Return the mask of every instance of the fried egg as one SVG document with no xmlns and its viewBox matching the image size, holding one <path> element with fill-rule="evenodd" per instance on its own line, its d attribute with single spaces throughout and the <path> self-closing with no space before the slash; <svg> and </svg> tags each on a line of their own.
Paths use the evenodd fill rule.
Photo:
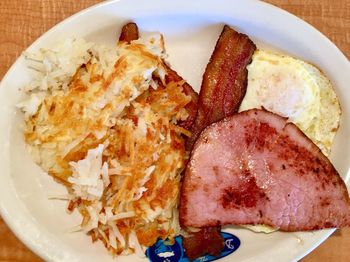
<svg viewBox="0 0 350 262">
<path fill-rule="evenodd" d="M 339 125 L 341 110 L 339 102 L 331 83 L 323 73 L 316 67 L 306 62 L 289 56 L 277 54 L 261 50 L 254 52 L 252 63 L 247 67 L 248 71 L 248 82 L 247 93 L 240 107 L 240 111 L 247 110 L 253 108 L 264 108 L 287 118 L 301 129 L 321 150 L 327 156 L 329 156 L 334 137 Z"/>
<path fill-rule="evenodd" d="M 247 67 L 248 71 L 248 84 L 246 94 L 241 104 L 239 111 L 243 111 L 254 108 L 262 108 L 288 118 L 290 122 L 296 124 L 320 149 L 324 155 L 329 156 L 334 137 L 339 125 L 341 110 L 338 99 L 330 81 L 318 68 L 306 62 L 289 56 L 277 54 L 261 50 L 257 50 L 253 56 L 252 63 Z M 277 230 L 265 225 L 251 225 L 244 227 L 256 232 L 270 233 Z"/>
</svg>

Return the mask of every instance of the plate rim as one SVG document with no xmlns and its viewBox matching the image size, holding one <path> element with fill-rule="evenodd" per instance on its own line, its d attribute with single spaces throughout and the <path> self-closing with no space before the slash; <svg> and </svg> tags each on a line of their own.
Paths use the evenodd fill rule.
<svg viewBox="0 0 350 262">
<path fill-rule="evenodd" d="M 248 2 L 261 5 L 279 12 L 285 16 L 287 16 L 311 30 L 319 35 L 323 40 L 328 42 L 327 44 L 335 50 L 332 51 L 338 52 L 339 59 L 341 56 L 343 60 L 348 63 L 350 69 L 350 65 L 349 61 L 343 52 L 325 35 L 312 25 L 293 14 L 272 4 L 259 0 L 233 0 L 236 2 Z M 34 253 L 46 260 L 50 260 L 52 259 L 47 252 L 41 250 L 38 244 L 31 242 L 31 238 L 22 233 L 18 225 L 10 221 L 11 216 L 7 211 L 2 201 L 0 199 L 0 215 L 8 227 L 11 229 L 12 233 Z M 82 10 L 64 19 L 42 34 L 25 49 L 21 53 L 25 52 L 30 49 L 36 46 L 46 37 L 50 34 L 55 32 L 59 28 L 75 19 L 99 8 L 103 8 L 105 6 L 113 5 L 121 2 L 125 2 L 128 0 L 108 0 L 93 5 Z M 319 238 L 313 246 L 305 251 L 300 253 L 293 261 L 297 261 L 309 254 L 328 238 L 336 229 L 327 229 Z M 13 64 L 12 64 L 3 77 L 0 83 L 0 92 L 6 88 L 4 82 L 8 77 L 16 68 L 22 55 L 19 55 Z M 343 178 L 346 184 L 349 184 L 350 174 L 348 171 Z M 181 12 L 176 12 L 177 14 L 181 14 Z M 162 4 L 167 5 L 167 2 Z M 160 2 L 160 0 L 154 0 Z"/>
</svg>

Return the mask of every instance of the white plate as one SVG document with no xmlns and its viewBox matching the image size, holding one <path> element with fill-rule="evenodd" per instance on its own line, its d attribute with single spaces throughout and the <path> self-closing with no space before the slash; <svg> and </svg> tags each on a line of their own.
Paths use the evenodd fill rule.
<svg viewBox="0 0 350 262">
<path fill-rule="evenodd" d="M 64 21 L 39 38 L 28 50 L 34 50 L 44 46 L 50 46 L 62 39 L 73 36 L 85 37 L 89 40 L 102 43 L 113 43 L 116 39 L 122 24 L 130 20 L 137 21 L 141 32 L 158 31 L 164 33 L 170 64 L 195 87 L 199 88 L 202 74 L 223 24 L 226 23 L 247 34 L 261 47 L 278 50 L 304 59 L 317 65 L 327 74 L 334 84 L 341 101 L 343 113 L 341 127 L 337 135 L 331 159 L 342 177 L 347 180 L 349 176 L 350 151 L 348 134 L 350 133 L 349 123 L 350 109 L 349 85 L 350 81 L 350 65 L 344 55 L 323 35 L 306 23 L 282 10 L 261 2 L 248 0 L 237 1 L 227 0 L 179 0 L 173 1 L 151 0 L 145 1 L 124 0 L 112 2 L 106 2 L 83 11 Z M 65 214 L 65 203 L 47 199 L 47 194 L 65 191 L 47 176 L 43 175 L 39 168 L 32 162 L 25 150 L 20 128 L 20 115 L 13 106 L 22 98 L 18 89 L 30 79 L 21 56 L 3 79 L 0 90 L 0 165 L 1 169 L 0 184 L 0 208 L 2 216 L 13 231 L 27 246 L 46 260 L 55 261 L 114 261 L 100 244 L 91 244 L 90 239 L 81 233 L 67 233 L 70 227 L 79 223 L 79 217 Z M 334 230 L 327 230 L 309 233 L 288 233 L 258 234 L 242 229 L 230 230 L 241 239 L 241 246 L 238 250 L 222 260 L 249 261 L 287 261 L 299 259 L 315 248 L 331 234 Z M 117 261 L 138 261 L 135 256 L 118 257 Z"/>
</svg>

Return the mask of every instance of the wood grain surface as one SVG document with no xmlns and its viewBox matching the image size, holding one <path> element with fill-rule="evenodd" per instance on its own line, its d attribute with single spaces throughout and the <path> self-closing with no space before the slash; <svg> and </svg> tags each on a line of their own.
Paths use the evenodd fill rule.
<svg viewBox="0 0 350 262">
<path fill-rule="evenodd" d="M 58 1 L 52 0 L 0 0 L 0 80 L 8 69 L 24 49 L 43 33 L 49 29 L 54 25 L 69 16 L 83 9 L 102 1 L 94 0 L 62 0 Z M 350 0 L 268 0 L 268 2 L 284 9 L 292 13 L 306 21 L 315 27 L 324 34 L 339 47 L 348 58 L 350 57 Z M 307 262 L 330 261 L 350 261 L 350 229 L 338 230 L 326 241 L 314 251 L 301 261 Z M 0 261 L 43 261 L 23 245 L 14 235 L 0 218 Z"/>
</svg>

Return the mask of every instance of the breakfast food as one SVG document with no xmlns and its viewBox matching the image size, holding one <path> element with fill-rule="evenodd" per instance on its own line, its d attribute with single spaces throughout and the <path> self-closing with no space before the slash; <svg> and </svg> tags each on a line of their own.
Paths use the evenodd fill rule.
<svg viewBox="0 0 350 262">
<path fill-rule="evenodd" d="M 182 90 L 184 94 L 191 97 L 191 100 L 185 105 L 185 109 L 188 115 L 187 117 L 178 121 L 178 125 L 184 128 L 189 130 L 194 122 L 197 112 L 198 95 L 188 83 L 182 79 L 182 77 L 178 75 L 176 71 L 172 70 L 168 64 L 164 61 L 163 65 L 165 72 L 165 83 L 167 84 L 171 82 L 183 82 L 182 86 Z M 131 22 L 126 24 L 122 27 L 120 36 L 118 41 L 124 41 L 128 42 L 139 39 L 139 32 L 137 24 Z"/>
<path fill-rule="evenodd" d="M 215 256 L 218 256 L 223 248 L 225 247 L 225 242 L 220 233 L 221 229 L 220 227 L 205 227 L 200 230 L 192 234 L 188 237 L 183 237 L 183 246 L 186 252 L 187 256 L 191 261 L 203 255 L 208 254 Z"/>
<path fill-rule="evenodd" d="M 330 82 L 322 72 L 314 66 L 301 60 L 285 55 L 276 54 L 265 50 L 256 50 L 253 56 L 252 63 L 247 67 L 248 71 L 248 85 L 246 94 L 241 104 L 239 111 L 242 111 L 254 108 L 263 108 L 280 115 L 288 118 L 289 121 L 297 125 L 322 151 L 327 156 L 329 155 L 334 137 L 339 125 L 341 112 L 340 105 L 334 90 Z M 275 230 L 265 225 L 246 226 L 253 231 L 269 233 Z"/>
<path fill-rule="evenodd" d="M 214 122 L 218 121 L 231 114 L 236 113 L 245 94 L 247 85 L 247 71 L 246 67 L 251 61 L 252 56 L 256 48 L 255 44 L 245 35 L 237 32 L 233 29 L 225 25 L 220 35 L 204 74 L 198 102 L 198 111 L 194 123 L 190 128 L 191 132 L 191 136 L 186 140 L 186 150 L 191 151 L 194 143 L 203 129 L 208 125 Z M 189 236 L 185 237 L 183 241 L 183 245 L 186 252 L 191 260 L 207 253 L 214 255 L 221 252 L 223 245 L 223 240 L 217 232 L 220 231 L 220 227 L 215 228 L 207 228 L 203 230 L 195 232 L 191 232 Z M 210 250 L 206 247 L 210 238 Z M 183 189 L 181 195 L 184 195 Z"/>
<path fill-rule="evenodd" d="M 178 123 L 178 125 L 186 129 L 186 130 L 190 130 L 194 123 L 197 114 L 198 104 L 198 95 L 193 89 L 187 82 L 184 82 L 182 86 L 182 90 L 184 94 L 192 98 L 191 99 L 185 106 L 185 109 L 188 115 L 186 119 L 181 119 Z M 168 82 L 179 82 L 184 80 L 178 75 L 176 71 L 172 70 L 168 65 L 165 65 L 165 72 L 166 70 L 165 81 Z"/>
<path fill-rule="evenodd" d="M 237 32 L 225 24 L 217 43 L 204 73 L 201 89 L 199 94 L 198 111 L 194 124 L 191 128 L 192 136 L 186 141 L 186 148 L 190 150 L 202 130 L 208 125 L 219 120 L 237 111 L 245 94 L 247 85 L 247 71 L 246 67 L 251 61 L 252 56 L 256 48 L 255 44 L 245 35 Z"/>
<path fill-rule="evenodd" d="M 175 235 L 184 234 L 183 244 L 188 256 L 191 260 L 207 253 L 217 256 L 224 247 L 224 241 L 220 234 L 221 224 L 250 225 L 253 230 L 268 230 L 265 226 L 286 231 L 309 230 L 350 225 L 350 202 L 344 183 L 330 162 L 298 127 L 327 155 L 339 124 L 340 108 L 335 94 L 329 82 L 318 69 L 303 61 L 258 50 L 250 38 L 225 25 L 205 71 L 199 96 L 165 61 L 164 41 L 161 35 L 155 35 L 147 39 L 139 39 L 139 31 L 136 23 L 128 23 L 123 27 L 116 47 L 107 47 L 86 42 L 82 39 L 70 39 L 54 49 L 44 49 L 36 54 L 27 54 L 27 59 L 36 71 L 35 81 L 25 88 L 30 98 L 18 105 L 25 113 L 25 139 L 36 162 L 53 177 L 67 187 L 68 211 L 78 210 L 83 218 L 78 228 L 91 236 L 93 240 L 100 239 L 112 254 L 125 254 L 134 253 L 144 257 L 144 248 L 152 245 L 159 239 L 172 241 Z M 180 225 L 177 210 L 181 179 L 183 179 L 180 203 Z M 276 114 L 256 109 L 244 111 L 248 108 L 268 108 Z M 189 152 L 191 156 L 186 169 Z"/>
<path fill-rule="evenodd" d="M 233 224 L 266 224 L 283 231 L 300 231 L 350 226 L 350 201 L 345 184 L 333 166 L 316 145 L 301 132 L 299 128 L 282 117 L 264 110 L 253 109 L 230 116 L 208 127 L 202 132 L 193 149 L 183 182 L 180 211 L 181 225 L 193 227 L 202 227 Z"/>
<path fill-rule="evenodd" d="M 119 41 L 122 42 L 126 42 L 130 43 L 131 41 L 136 40 L 139 38 L 139 32 L 138 27 L 136 23 L 131 22 L 126 24 L 122 27 L 121 32 L 119 37 Z"/>
<path fill-rule="evenodd" d="M 254 53 L 252 62 L 248 67 L 248 83 L 247 92 L 240 107 L 240 111 L 262 107 L 270 111 L 285 117 L 295 124 L 319 147 L 327 157 L 330 153 L 332 143 L 339 125 L 341 111 L 338 99 L 330 82 L 315 66 L 290 56 L 276 54 L 266 51 L 258 50 Z"/>
<path fill-rule="evenodd" d="M 180 229 L 178 221 L 177 206 L 180 184 L 180 174 L 185 164 L 185 137 L 189 135 L 188 131 L 178 124 L 185 122 L 189 116 L 186 107 L 191 101 L 192 95 L 187 95 L 191 87 L 173 71 L 164 62 L 165 53 L 162 35 L 154 35 L 147 39 L 138 39 L 138 34 L 132 25 L 133 33 L 129 34 L 125 31 L 116 47 L 107 47 L 87 42 L 82 39 L 69 39 L 52 49 L 42 49 L 39 53 L 26 55 L 29 66 L 35 69 L 35 80 L 25 88 L 30 98 L 18 105 L 25 112 L 25 140 L 29 146 L 29 150 L 35 162 L 67 188 L 68 211 L 78 210 L 82 216 L 82 221 L 78 228 L 91 236 L 93 240 L 100 239 L 112 254 L 128 254 L 134 252 L 140 256 L 144 256 L 144 247 L 153 245 L 158 238 L 170 239 L 179 234 Z"/>
<path fill-rule="evenodd" d="M 220 90 L 224 90 L 220 75 L 222 68 L 215 68 L 210 82 L 217 85 L 219 90 L 202 87 L 198 105 L 199 105 L 198 114 L 193 131 L 192 137 L 186 143 L 186 148 L 191 149 L 201 131 L 208 125 L 230 114 L 223 114 L 223 108 L 231 114 L 237 111 L 238 106 L 243 111 L 252 108 L 266 108 L 278 114 L 288 117 L 290 121 L 296 124 L 313 142 L 319 146 L 325 155 L 329 155 L 331 145 L 340 120 L 340 108 L 338 100 L 329 80 L 315 67 L 307 63 L 288 56 L 277 55 L 260 50 L 254 52 L 252 64 L 247 63 L 243 68 L 243 73 L 247 64 L 248 75 L 242 75 L 240 86 L 236 87 L 229 97 L 230 101 L 235 101 L 232 105 L 225 103 L 226 96 L 220 96 Z M 183 241 L 186 252 L 191 253 L 191 260 L 213 250 L 205 249 L 206 238 L 215 240 L 213 246 L 219 247 L 220 240 L 214 234 L 215 230 L 207 226 L 215 226 L 219 228 L 222 224 L 219 219 L 215 224 L 205 223 L 200 226 L 203 230 L 194 232 Z M 191 186 L 195 186 L 190 183 L 189 189 L 185 182 L 182 187 L 180 202 L 180 222 L 183 227 L 194 226 L 192 218 L 197 213 L 191 213 L 191 223 L 186 222 L 190 216 L 186 215 L 186 207 L 193 205 L 197 201 L 186 202 L 189 192 L 193 193 Z M 272 223 L 264 223 L 262 219 L 250 223 L 246 221 L 239 222 L 231 220 L 233 224 L 245 227 L 256 232 L 262 232 L 269 233 L 275 231 L 279 227 Z M 222 55 L 226 49 L 230 53 L 230 44 L 224 42 L 222 48 L 214 51 Z M 203 77 L 204 81 L 208 75 L 208 70 L 211 60 Z M 247 82 L 248 82 L 247 92 L 241 105 Z M 212 104 L 211 110 L 203 110 L 206 101 L 208 109 Z M 187 170 L 184 176 L 184 181 L 187 181 Z M 207 192 L 202 193 L 205 200 Z M 202 216 L 203 209 L 197 215 Z M 222 74 L 227 77 L 227 72 Z M 319 224 L 321 228 L 326 226 Z M 209 98 L 204 101 L 203 97 Z M 206 219 L 206 215 L 201 218 Z M 239 197 L 248 197 L 244 195 Z"/>
</svg>

